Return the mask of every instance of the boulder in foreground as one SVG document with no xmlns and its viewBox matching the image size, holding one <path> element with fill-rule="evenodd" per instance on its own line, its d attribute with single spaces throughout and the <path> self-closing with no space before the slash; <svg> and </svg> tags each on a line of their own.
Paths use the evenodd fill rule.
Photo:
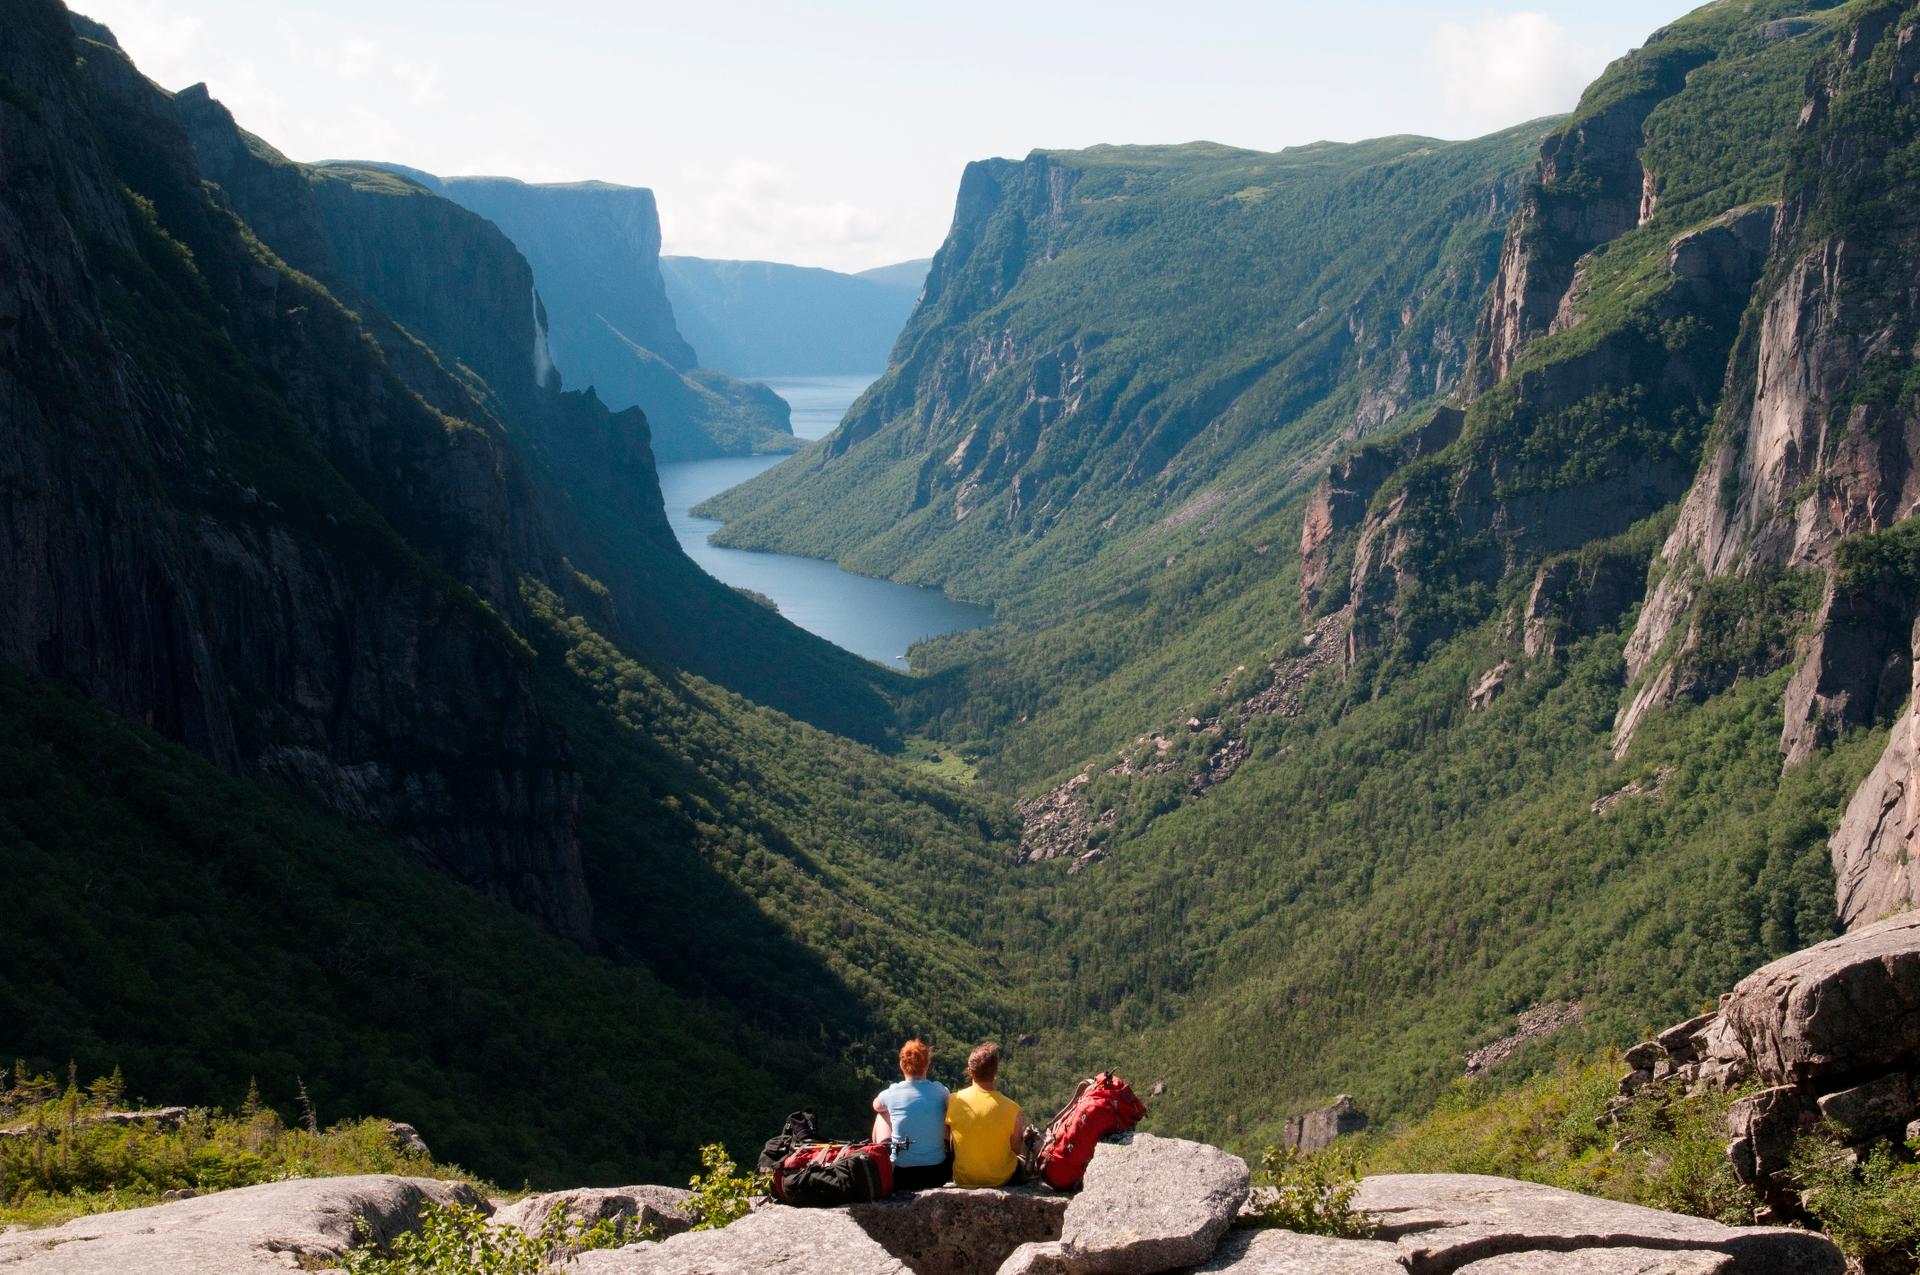
<svg viewBox="0 0 1920 1275">
<path fill-rule="evenodd" d="M 1783 1227 L 1731 1227 L 1715 1222 L 1508 1179 L 1462 1174 L 1406 1174 L 1364 1178 L 1353 1205 L 1378 1220 L 1381 1237 L 1394 1240 L 1411 1275 L 1446 1275 L 1483 1260 L 1530 1253 L 1539 1255 L 1541 1272 L 1566 1270 L 1569 1252 L 1598 1262 L 1592 1251 L 1626 1249 L 1719 1254 L 1732 1261 L 1727 1270 L 1738 1275 L 1842 1275 L 1845 1265 L 1839 1249 L 1822 1235 Z"/>
<path fill-rule="evenodd" d="M 421 1206 L 427 1202 L 485 1207 L 483 1200 L 466 1184 L 375 1175 L 280 1182 L 232 1190 L 146 1208 L 86 1216 L 52 1229 L 0 1235 L 0 1271 L 15 1275 L 282 1275 L 289 1269 L 320 1269 L 337 1264 L 355 1242 L 360 1223 L 382 1243 L 416 1227 Z"/>
</svg>

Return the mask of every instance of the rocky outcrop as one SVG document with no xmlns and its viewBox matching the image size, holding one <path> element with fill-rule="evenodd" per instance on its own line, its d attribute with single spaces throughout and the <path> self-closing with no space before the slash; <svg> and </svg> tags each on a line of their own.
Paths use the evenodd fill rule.
<svg viewBox="0 0 1920 1275">
<path fill-rule="evenodd" d="M 1907 707 L 1894 724 L 1886 747 L 1871 773 L 1853 795 L 1829 843 L 1836 884 L 1836 916 L 1849 930 L 1913 908 L 1920 902 L 1920 846 L 1915 845 L 1916 834 L 1920 834 L 1920 660 L 1910 661 L 1916 685 Z M 1920 647 L 1920 626 L 1916 626 L 1915 643 Z"/>
<path fill-rule="evenodd" d="M 1905 519 L 1920 501 L 1920 441 L 1908 375 L 1920 330 L 1920 294 L 1885 282 L 1905 272 L 1920 239 L 1920 227 L 1903 201 L 1885 202 L 1882 158 L 1901 126 L 1870 122 L 1886 115 L 1910 119 L 1920 100 L 1914 77 L 1920 58 L 1912 17 L 1884 10 L 1863 14 L 1814 75 L 1795 141 L 1799 184 L 1789 189 L 1773 239 L 1772 262 L 1759 305 L 1747 322 L 1730 371 L 1722 423 L 1661 555 L 1660 582 L 1643 610 L 1627 651 L 1631 695 L 1616 720 L 1616 747 L 1624 753 L 1643 715 L 1685 689 L 1692 636 L 1687 623 L 1708 581 L 1811 569 L 1828 575 L 1825 594 L 1796 655 L 1800 665 L 1789 693 L 1781 745 L 1786 765 L 1796 765 L 1844 729 L 1881 720 L 1904 689 L 1912 590 L 1863 589 L 1837 579 L 1833 570 L 1843 541 Z M 1843 93 L 1860 109 L 1833 110 Z"/>
<path fill-rule="evenodd" d="M 1249 1228 L 1234 1230 L 1222 1240 L 1208 1263 L 1192 1269 L 1199 1275 L 1233 1271 L 1234 1275 L 1407 1275 L 1397 1247 L 1389 1242 L 1344 1239 L 1302 1234 L 1277 1229 Z"/>
<path fill-rule="evenodd" d="M 1548 1002 L 1530 1006 L 1515 1017 L 1512 1032 L 1469 1053 L 1465 1060 L 1465 1075 L 1472 1077 L 1484 1076 L 1529 1046 L 1582 1022 L 1583 1012 L 1579 1002 Z"/>
<path fill-rule="evenodd" d="M 569 1222 L 590 1226 L 605 1221 L 627 1221 L 662 1238 L 687 1231 L 695 1219 L 684 1206 L 691 1193 L 683 1188 L 643 1185 L 611 1188 L 583 1188 L 535 1194 L 497 1208 L 489 1222 L 496 1227 L 512 1226 L 528 1234 L 540 1234 L 557 1212 Z"/>
<path fill-rule="evenodd" d="M 1851 1144 L 1865 1144 L 1881 1138 L 1903 1139 L 1908 1123 L 1920 1114 L 1920 1096 L 1911 1079 L 1920 1069 L 1920 915 L 1909 914 L 1874 924 L 1782 958 L 1752 973 L 1722 998 L 1717 1011 L 1684 1022 L 1627 1052 L 1632 1070 L 1620 1085 L 1624 1100 L 1652 1085 L 1723 1089 L 1749 1084 L 1762 1087 L 1732 1104 L 1728 1156 L 1738 1177 L 1761 1191 L 1782 1214 L 1791 1216 L 1798 1207 L 1789 1182 L 1780 1176 L 1788 1167 L 1795 1140 L 1824 1118 Z"/>
<path fill-rule="evenodd" d="M 1010 1252 L 1021 1245 L 1047 1243 L 1059 1239 L 1070 1198 L 1040 1186 L 993 1190 L 942 1188 L 849 1207 L 849 1213 L 865 1232 L 919 1275 L 995 1275 Z"/>
<path fill-rule="evenodd" d="M 791 450 L 797 447 L 784 401 L 764 388 L 709 369 L 695 369 L 696 353 L 679 332 L 659 267 L 660 227 L 652 191 L 596 181 L 535 185 L 501 177 L 443 177 L 397 166 L 387 166 L 498 227 L 525 256 L 547 317 L 546 348 L 565 383 L 591 389 L 613 410 L 641 406 L 652 425 L 655 450 L 661 460 Z"/>
<path fill-rule="evenodd" d="M 1826 1238 L 1804 1231 L 1774 1227 L 1731 1227 L 1715 1222 L 1592 1197 L 1550 1187 L 1476 1175 L 1412 1174 L 1363 1178 L 1353 1206 L 1377 1221 L 1379 1235 L 1392 1241 L 1410 1275 L 1447 1275 L 1498 1258 L 1491 1271 L 1548 1272 L 1566 1269 L 1567 1253 L 1577 1255 L 1582 1270 L 1609 1271 L 1665 1270 L 1652 1253 L 1676 1253 L 1677 1270 L 1723 1269 L 1700 1254 L 1713 1254 L 1731 1264 L 1723 1268 L 1746 1275 L 1840 1275 L 1845 1266 L 1839 1250 Z M 1607 1258 L 1612 1250 L 1628 1251 L 1628 1257 Z"/>
<path fill-rule="evenodd" d="M 1457 408 L 1445 407 L 1436 410 L 1427 421 L 1397 438 L 1367 446 L 1334 463 L 1310 496 L 1303 521 L 1301 544 L 1300 594 L 1302 617 L 1310 618 L 1323 602 L 1334 608 L 1345 602 L 1347 580 L 1344 572 L 1336 572 L 1340 551 L 1360 529 L 1373 498 L 1393 472 L 1404 465 L 1445 448 L 1459 436 L 1465 414 Z"/>
<path fill-rule="evenodd" d="M 1325 1107 L 1288 1117 L 1283 1132 L 1283 1145 L 1298 1151 L 1311 1152 L 1326 1148 L 1342 1136 L 1363 1131 L 1368 1127 L 1367 1118 L 1357 1107 L 1351 1094 L 1342 1094 Z"/>
<path fill-rule="evenodd" d="M 1588 91 L 1588 98 L 1612 99 L 1598 109 L 1580 108 L 1571 123 L 1542 142 L 1536 182 L 1527 192 L 1507 231 L 1492 292 L 1476 336 L 1476 357 L 1469 388 L 1485 389 L 1507 375 L 1530 340 L 1547 332 L 1570 298 L 1579 261 L 1586 253 L 1650 219 L 1654 208 L 1650 177 L 1640 163 L 1644 124 L 1653 109 L 1684 86 L 1686 74 L 1712 55 L 1704 48 L 1675 58 L 1652 46 L 1618 63 Z M 1637 90 L 1619 94 L 1618 83 L 1638 79 Z"/>
<path fill-rule="evenodd" d="M 0 1271 L 24 1275 L 283 1275 L 288 1269 L 331 1269 L 364 1237 L 383 1244 L 416 1227 L 423 1202 L 486 1207 L 469 1186 L 426 1179 L 364 1176 L 280 1182 L 206 1195 L 147 1208 L 91 1215 L 49 1230 L 0 1233 Z"/>
<path fill-rule="evenodd" d="M 719 1230 L 689 1232 L 663 1241 L 589 1252 L 575 1258 L 570 1269 L 582 1275 L 733 1275 L 738 1272 L 776 1271 L 783 1275 L 913 1275 L 911 1268 L 871 1237 L 845 1210 L 799 1209 L 771 1204 Z"/>
</svg>

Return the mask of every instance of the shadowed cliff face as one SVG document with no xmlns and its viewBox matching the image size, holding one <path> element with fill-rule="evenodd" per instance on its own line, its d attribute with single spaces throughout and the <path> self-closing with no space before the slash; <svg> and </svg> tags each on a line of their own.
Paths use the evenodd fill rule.
<svg viewBox="0 0 1920 1275">
<path fill-rule="evenodd" d="M 573 831 L 579 786 L 564 742 L 536 709 L 525 650 L 508 629 L 520 611 L 514 546 L 539 540 L 538 519 L 511 480 L 500 440 L 483 427 L 439 417 L 401 383 L 352 319 L 328 295 L 261 252 L 207 193 L 167 101 L 112 47 L 73 39 L 56 7 L 30 6 L 22 40 L 8 40 L 4 74 L 26 94 L 0 103 L 12 119 L 4 194 L 6 276 L 17 281 L 4 368 L 9 491 L 4 554 L 10 585 L 0 606 L 7 658 L 42 673 L 80 682 L 120 713 L 151 724 L 232 768 L 284 780 L 330 810 L 393 827 L 456 876 L 529 910 L 563 933 L 585 938 L 591 922 Z"/>
<path fill-rule="evenodd" d="M 613 409 L 640 406 L 653 424 L 653 449 L 662 460 L 795 449 L 786 403 L 764 387 L 695 366 L 697 355 L 678 330 L 659 267 L 660 229 L 652 191 L 597 182 L 539 185 L 503 178 L 443 178 L 400 166 L 327 165 L 316 172 L 343 174 L 355 188 L 370 185 L 368 173 L 395 170 L 445 198 L 446 204 L 465 208 L 503 232 L 530 265 L 547 318 L 547 342 L 553 364 L 563 383 L 592 391 Z M 375 245 L 380 269 L 391 269 L 383 245 Z"/>
</svg>

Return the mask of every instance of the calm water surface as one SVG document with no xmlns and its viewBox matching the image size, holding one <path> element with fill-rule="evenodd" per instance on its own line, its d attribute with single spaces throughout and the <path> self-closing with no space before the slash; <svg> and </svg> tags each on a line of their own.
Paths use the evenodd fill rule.
<svg viewBox="0 0 1920 1275">
<path fill-rule="evenodd" d="M 907 647 L 922 638 L 979 627 L 992 622 L 990 609 L 953 600 L 937 590 L 910 586 L 845 572 L 830 562 L 786 555 L 745 551 L 711 545 L 708 539 L 722 524 L 690 514 L 690 508 L 778 463 L 778 456 L 676 462 L 662 465 L 659 473 L 669 523 L 685 552 L 707 572 L 723 582 L 771 596 L 784 616 L 804 629 L 860 655 L 903 669 Z M 835 428 L 851 404 L 875 376 L 768 379 L 765 383 L 791 404 L 794 434 L 811 441 Z"/>
</svg>

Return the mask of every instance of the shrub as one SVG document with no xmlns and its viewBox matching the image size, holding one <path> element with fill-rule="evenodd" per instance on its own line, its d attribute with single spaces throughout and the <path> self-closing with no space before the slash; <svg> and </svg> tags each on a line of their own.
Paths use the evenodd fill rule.
<svg viewBox="0 0 1920 1275">
<path fill-rule="evenodd" d="M 1879 1143 L 1857 1161 L 1828 1135 L 1803 1136 L 1796 1141 L 1791 1170 L 1801 1188 L 1803 1208 L 1848 1255 L 1850 1267 L 1874 1275 L 1913 1271 L 1920 1260 L 1920 1166 L 1904 1160 L 1890 1143 Z"/>
<path fill-rule="evenodd" d="M 572 1253 L 658 1238 L 648 1226 L 635 1227 L 631 1219 L 606 1219 L 590 1225 L 571 1217 L 564 1209 L 555 1209 L 539 1232 L 528 1232 L 511 1225 L 489 1226 L 484 1212 L 456 1203 L 442 1206 L 429 1202 L 422 1207 L 420 1231 L 402 1234 L 384 1251 L 376 1247 L 360 1247 L 347 1255 L 347 1275 L 537 1275 L 556 1268 Z"/>
<path fill-rule="evenodd" d="M 1352 1206 L 1360 1182 L 1360 1163 L 1357 1154 L 1347 1149 L 1332 1149 L 1315 1153 L 1303 1153 L 1295 1149 L 1267 1147 L 1262 1155 L 1260 1171 L 1255 1175 L 1256 1198 L 1261 1216 L 1268 1224 L 1301 1233 L 1348 1238 L 1367 1238 L 1375 1230 L 1372 1220 Z"/>
<path fill-rule="evenodd" d="M 691 1178 L 688 1184 L 692 1193 L 683 1206 L 695 1219 L 692 1230 L 720 1229 L 745 1215 L 750 1209 L 754 1199 L 769 1192 L 771 1182 L 762 1174 L 740 1172 L 724 1146 L 716 1143 L 703 1146 L 700 1150 L 702 1171 Z"/>
</svg>

